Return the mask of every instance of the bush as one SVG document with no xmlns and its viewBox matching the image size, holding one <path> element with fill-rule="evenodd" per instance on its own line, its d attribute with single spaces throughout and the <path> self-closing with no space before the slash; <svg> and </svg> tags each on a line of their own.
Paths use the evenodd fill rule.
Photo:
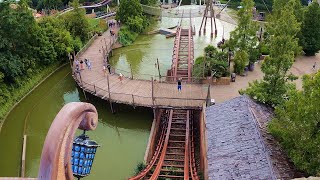
<svg viewBox="0 0 320 180">
<path fill-rule="evenodd" d="M 123 26 L 119 32 L 119 41 L 123 46 L 127 46 L 132 44 L 135 40 L 137 38 L 138 34 L 134 32 L 131 32 L 125 25 L 124 28 Z"/>
<path fill-rule="evenodd" d="M 235 52 L 234 63 L 235 63 L 234 65 L 234 69 L 235 73 L 242 75 L 244 73 L 244 69 L 248 64 L 249 57 L 247 53 L 248 52 L 246 52 L 242 50 Z"/>
<path fill-rule="evenodd" d="M 210 45 L 205 48 L 206 56 L 206 60 L 204 60 L 204 57 L 198 57 L 195 62 L 194 66 L 193 75 L 196 77 L 201 77 L 204 75 L 205 77 L 210 76 L 217 78 L 229 76 L 229 70 L 228 57 L 226 53 L 224 52 L 220 52 L 214 47 Z"/>
<path fill-rule="evenodd" d="M 303 78 L 303 91 L 292 90 L 289 95 L 289 100 L 285 102 L 283 106 L 278 106 L 275 111 L 275 117 L 268 126 L 271 133 L 279 140 L 281 145 L 284 149 L 297 168 L 308 173 L 307 175 L 320 176 L 320 125 L 320 113 L 319 115 L 320 107 L 319 103 L 320 93 L 320 74 L 319 72 L 315 75 L 310 76 L 308 75 Z"/>
<path fill-rule="evenodd" d="M 139 16 L 134 16 L 133 18 L 129 17 L 127 23 L 127 25 L 129 29 L 130 30 L 137 33 L 141 33 L 144 28 L 143 23 L 143 18 Z"/>
<path fill-rule="evenodd" d="M 146 166 L 145 163 L 141 162 L 139 162 L 135 170 L 135 175 L 138 175 L 141 171 L 145 169 Z"/>
</svg>

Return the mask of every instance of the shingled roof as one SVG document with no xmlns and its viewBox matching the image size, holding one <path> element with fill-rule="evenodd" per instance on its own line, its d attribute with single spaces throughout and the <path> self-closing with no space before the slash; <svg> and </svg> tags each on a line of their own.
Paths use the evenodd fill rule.
<svg viewBox="0 0 320 180">
<path fill-rule="evenodd" d="M 229 179 L 244 180 L 255 179 L 253 180 L 266 179 L 271 180 L 276 179 L 276 175 L 274 171 L 268 154 L 259 131 L 257 123 L 253 115 L 248 102 L 252 100 L 245 96 L 241 96 L 231 100 L 206 108 L 207 143 L 208 173 L 209 179 L 214 180 Z"/>
</svg>

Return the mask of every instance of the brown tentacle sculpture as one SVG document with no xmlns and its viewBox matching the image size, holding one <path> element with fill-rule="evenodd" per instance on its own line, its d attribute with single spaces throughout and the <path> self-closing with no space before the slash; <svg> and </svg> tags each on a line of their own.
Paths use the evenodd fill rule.
<svg viewBox="0 0 320 180">
<path fill-rule="evenodd" d="M 47 135 L 42 151 L 40 166 L 38 177 L 39 180 L 72 180 L 73 178 L 71 166 L 71 157 L 72 145 L 73 139 L 77 129 L 88 130 L 93 130 L 97 127 L 98 121 L 98 116 L 96 108 L 92 104 L 79 102 L 75 102 L 67 104 L 63 107 L 57 115 L 52 123 Z"/>
</svg>

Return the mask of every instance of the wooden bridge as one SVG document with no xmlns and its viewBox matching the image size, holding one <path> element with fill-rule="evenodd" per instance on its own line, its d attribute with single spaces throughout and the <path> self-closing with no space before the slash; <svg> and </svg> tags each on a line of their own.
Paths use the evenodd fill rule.
<svg viewBox="0 0 320 180">
<path fill-rule="evenodd" d="M 104 33 L 103 36 L 95 36 L 89 44 L 75 57 L 80 60 L 90 59 L 92 66 L 91 71 L 84 66 L 84 70 L 77 71 L 75 64 L 72 65 L 73 69 L 73 77 L 81 88 L 85 91 L 110 102 L 120 103 L 135 106 L 139 106 L 159 108 L 177 107 L 186 109 L 191 108 L 197 108 L 201 106 L 203 102 L 207 100 L 208 96 L 208 85 L 200 84 L 200 80 L 191 77 L 193 57 L 193 47 L 192 34 L 190 37 L 190 31 L 178 27 L 178 32 L 176 44 L 174 50 L 172 69 L 174 73 L 170 76 L 164 76 L 158 77 L 150 76 L 150 80 L 135 79 L 132 77 L 125 77 L 121 82 L 117 73 L 108 74 L 104 75 L 103 68 L 112 51 L 112 47 L 116 41 L 116 36 L 111 36 L 109 31 Z M 182 91 L 179 93 L 175 79 L 180 76 L 183 78 Z M 185 72 L 185 62 L 187 62 L 187 72 Z M 118 31 L 118 27 L 112 30 L 114 31 Z M 187 49 L 189 53 L 186 53 L 185 49 Z"/>
<path fill-rule="evenodd" d="M 192 72 L 193 66 L 194 52 L 193 33 L 192 29 L 191 18 L 190 19 L 190 26 L 187 28 L 182 28 L 181 23 L 183 22 L 181 21 L 180 20 L 180 24 L 177 28 L 176 37 L 175 37 L 173 53 L 172 60 L 172 64 L 170 74 L 175 78 L 172 80 L 176 81 L 178 77 L 179 78 L 183 78 L 187 80 L 187 82 L 191 82 L 192 80 Z"/>
</svg>

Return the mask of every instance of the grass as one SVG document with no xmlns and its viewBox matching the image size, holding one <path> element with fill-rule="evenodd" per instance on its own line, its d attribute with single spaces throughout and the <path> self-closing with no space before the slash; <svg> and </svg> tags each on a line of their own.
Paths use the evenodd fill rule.
<svg viewBox="0 0 320 180">
<path fill-rule="evenodd" d="M 91 28 L 94 32 L 103 32 L 107 30 L 107 25 L 105 21 L 100 19 L 90 18 L 88 18 L 89 24 Z"/>
<path fill-rule="evenodd" d="M 17 89 L 11 89 L 11 97 L 7 99 L 6 98 L 6 103 L 2 104 L 0 107 L 0 131 L 3 123 L 6 116 L 11 110 L 15 105 L 17 103 L 25 96 L 44 79 L 50 74 L 54 71 L 59 67 L 62 65 L 59 63 L 57 63 L 45 68 L 38 73 L 32 76 L 33 77 L 26 80 L 24 85 Z"/>
</svg>

